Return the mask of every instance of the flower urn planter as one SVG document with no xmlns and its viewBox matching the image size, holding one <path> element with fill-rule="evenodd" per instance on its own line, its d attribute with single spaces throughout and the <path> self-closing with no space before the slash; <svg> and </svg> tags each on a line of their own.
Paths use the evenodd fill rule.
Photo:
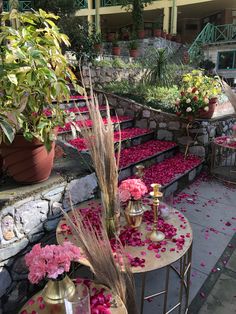
<svg viewBox="0 0 236 314">
<path fill-rule="evenodd" d="M 139 30 L 138 33 L 138 38 L 140 39 L 144 39 L 145 37 L 145 30 Z"/>
<path fill-rule="evenodd" d="M 203 108 L 199 109 L 198 114 L 198 118 L 203 119 L 211 119 L 214 113 L 216 106 L 217 102 L 217 98 L 211 98 L 208 105 L 206 106 L 210 109 L 207 111 L 206 112 Z"/>
<path fill-rule="evenodd" d="M 138 56 L 138 50 L 136 49 L 132 49 L 130 50 L 129 51 L 130 57 L 137 58 Z"/>
<path fill-rule="evenodd" d="M 112 54 L 116 56 L 120 56 L 121 50 L 121 48 L 119 47 L 112 47 Z"/>
<path fill-rule="evenodd" d="M 4 167 L 7 171 L 10 176 L 17 182 L 26 184 L 30 184 L 37 183 L 47 180 L 51 172 L 53 166 L 54 154 L 55 142 L 52 143 L 52 147 L 50 152 L 47 151 L 43 143 L 36 139 L 31 142 L 27 141 L 23 136 L 24 135 L 17 134 L 13 142 L 9 145 L 5 144 L 1 144 L 1 154 L 3 158 L 4 162 Z"/>
<path fill-rule="evenodd" d="M 154 37 L 161 37 L 162 31 L 161 29 L 154 29 L 153 33 Z"/>
</svg>

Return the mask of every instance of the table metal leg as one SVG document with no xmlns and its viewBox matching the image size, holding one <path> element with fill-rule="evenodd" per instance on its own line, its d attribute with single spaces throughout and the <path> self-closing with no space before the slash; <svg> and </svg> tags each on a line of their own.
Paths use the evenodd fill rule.
<svg viewBox="0 0 236 314">
<path fill-rule="evenodd" d="M 192 259 L 192 243 L 187 253 L 188 265 L 186 271 L 187 275 L 186 284 L 186 305 L 185 309 L 186 309 L 185 313 L 187 313 L 188 309 L 189 296 L 190 286 L 191 273 Z"/>
<path fill-rule="evenodd" d="M 145 288 L 146 278 L 146 273 L 142 273 L 142 281 L 141 296 L 141 301 L 140 314 L 141 314 L 143 313 L 144 301 Z"/>
<path fill-rule="evenodd" d="M 169 274 L 170 266 L 167 266 L 166 273 L 165 289 L 164 305 L 163 308 L 163 314 L 165 314 L 167 309 L 168 296 L 169 280 Z"/>
</svg>

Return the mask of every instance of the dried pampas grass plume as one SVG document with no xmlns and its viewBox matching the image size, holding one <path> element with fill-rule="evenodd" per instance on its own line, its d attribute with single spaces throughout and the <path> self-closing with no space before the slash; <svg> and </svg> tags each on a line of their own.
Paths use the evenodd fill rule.
<svg viewBox="0 0 236 314">
<path fill-rule="evenodd" d="M 135 299 L 135 289 L 133 276 L 127 263 L 121 243 L 120 246 L 120 251 L 117 253 L 119 261 L 123 261 L 121 266 L 115 259 L 105 227 L 105 226 L 101 218 L 101 228 L 99 231 L 94 229 L 92 225 L 87 220 L 84 224 L 84 219 L 79 210 L 75 210 L 71 205 L 73 216 L 73 222 L 68 214 L 64 212 L 65 217 L 72 230 L 72 233 L 77 242 L 76 244 L 80 247 L 85 255 L 95 276 L 96 281 L 100 284 L 102 284 L 107 287 L 116 295 L 118 295 L 125 305 L 129 314 L 137 314 L 138 312 Z"/>
<path fill-rule="evenodd" d="M 226 82 L 222 80 L 222 84 L 224 91 L 230 102 L 234 108 L 235 113 L 236 111 L 236 93 L 233 92 L 231 88 Z"/>
</svg>

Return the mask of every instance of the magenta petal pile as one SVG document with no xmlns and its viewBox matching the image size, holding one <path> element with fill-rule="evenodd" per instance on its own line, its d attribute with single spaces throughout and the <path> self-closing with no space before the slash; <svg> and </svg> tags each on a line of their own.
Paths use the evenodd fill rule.
<svg viewBox="0 0 236 314">
<path fill-rule="evenodd" d="M 120 161 L 120 168 L 123 168 L 129 166 L 129 165 L 140 161 L 146 159 L 159 153 L 167 150 L 172 148 L 176 146 L 176 143 L 172 142 L 155 140 L 151 140 L 147 142 L 139 145 L 127 148 L 121 150 Z"/>
<path fill-rule="evenodd" d="M 115 131 L 114 133 L 114 137 L 115 141 L 118 141 L 121 136 L 121 140 L 125 140 L 129 139 L 145 134 L 150 133 L 150 130 L 148 129 L 130 128 L 128 128 L 120 131 Z M 85 139 L 81 138 L 77 138 L 75 139 L 67 141 L 73 146 L 77 148 L 79 152 L 80 151 L 87 150 L 86 142 Z"/>
</svg>

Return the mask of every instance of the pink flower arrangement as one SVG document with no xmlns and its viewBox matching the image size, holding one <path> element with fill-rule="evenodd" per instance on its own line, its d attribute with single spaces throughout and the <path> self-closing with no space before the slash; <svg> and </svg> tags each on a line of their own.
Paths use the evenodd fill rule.
<svg viewBox="0 0 236 314">
<path fill-rule="evenodd" d="M 147 189 L 146 185 L 143 183 L 141 179 L 129 179 L 122 181 L 122 182 L 119 187 L 119 194 L 121 202 L 125 202 L 131 199 L 137 200 L 141 199 L 142 196 L 146 194 L 148 190 Z"/>
<path fill-rule="evenodd" d="M 69 242 L 66 242 L 62 245 L 47 245 L 43 247 L 39 244 L 34 245 L 32 249 L 25 257 L 25 262 L 29 269 L 29 273 L 28 278 L 32 284 L 37 284 L 41 280 L 45 278 L 56 279 L 64 273 L 69 271 L 71 263 L 71 261 L 78 261 L 81 254 L 79 248 L 75 246 Z"/>
</svg>

